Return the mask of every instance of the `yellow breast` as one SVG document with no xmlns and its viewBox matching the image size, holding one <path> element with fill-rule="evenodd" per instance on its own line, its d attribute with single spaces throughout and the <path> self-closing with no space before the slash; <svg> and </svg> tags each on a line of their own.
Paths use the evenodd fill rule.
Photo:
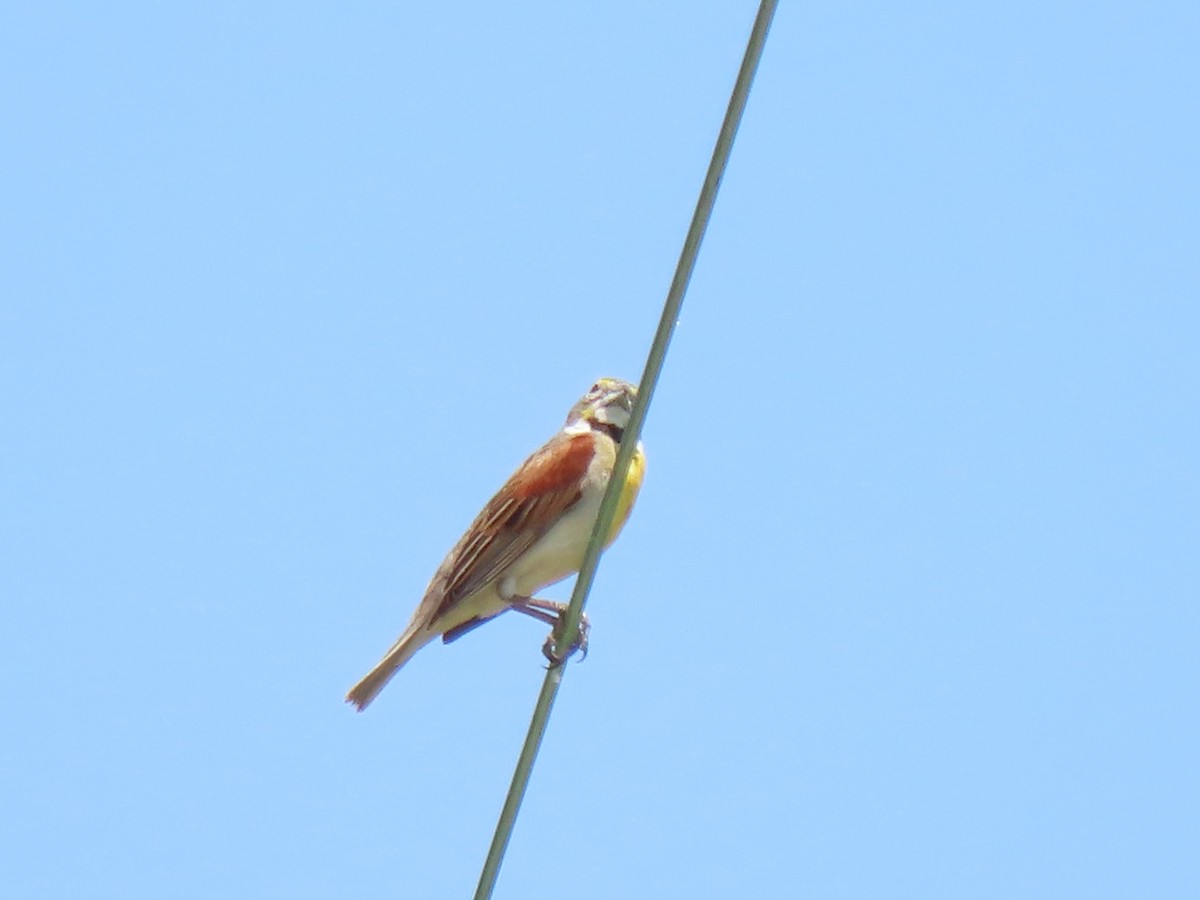
<svg viewBox="0 0 1200 900">
<path fill-rule="evenodd" d="M 605 542 L 606 547 L 612 543 L 619 534 L 627 520 L 635 502 L 643 480 L 645 471 L 645 454 L 640 441 L 631 460 L 620 494 L 611 530 Z"/>
</svg>

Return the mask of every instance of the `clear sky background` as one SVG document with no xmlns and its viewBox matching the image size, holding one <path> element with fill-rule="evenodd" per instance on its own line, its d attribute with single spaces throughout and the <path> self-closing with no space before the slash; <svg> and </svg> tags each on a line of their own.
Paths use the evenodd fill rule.
<svg viewBox="0 0 1200 900">
<path fill-rule="evenodd" d="M 484 502 L 599 374 L 638 378 L 755 9 L 754 2 L 522 4 L 6 4 L 0 18 L 2 104 L 0 370 L 2 381 L 0 873 L 11 898 L 461 898 L 472 892 L 542 677 L 542 625 L 508 616 L 450 646 L 426 648 L 362 716 L 341 699 L 402 629 L 437 564 Z M 497 889 L 498 898 L 804 897 L 1023 898 L 1200 896 L 1200 473 L 1200 6 L 1194 3 L 783 3 L 644 434 L 650 465 L 641 503 L 594 584 L 591 657 L 569 669 Z"/>
</svg>

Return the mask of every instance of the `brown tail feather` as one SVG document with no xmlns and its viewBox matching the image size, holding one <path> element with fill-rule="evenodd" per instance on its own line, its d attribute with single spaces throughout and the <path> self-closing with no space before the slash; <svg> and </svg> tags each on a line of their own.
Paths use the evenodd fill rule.
<svg viewBox="0 0 1200 900">
<path fill-rule="evenodd" d="M 345 699 L 356 707 L 360 712 L 367 707 L 399 669 L 422 647 L 438 635 L 421 629 L 408 630 L 402 635 L 373 669 L 348 692 Z"/>
</svg>

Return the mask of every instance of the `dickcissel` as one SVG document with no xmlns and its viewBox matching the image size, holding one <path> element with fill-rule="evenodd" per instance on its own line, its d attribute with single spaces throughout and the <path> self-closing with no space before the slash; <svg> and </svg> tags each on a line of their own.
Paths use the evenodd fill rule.
<svg viewBox="0 0 1200 900">
<path fill-rule="evenodd" d="M 562 662 L 554 657 L 554 643 L 566 604 L 534 597 L 535 592 L 578 572 L 636 396 L 636 387 L 619 379 L 605 378 L 598 380 L 569 413 L 562 429 L 522 464 L 484 508 L 438 568 L 406 629 L 375 667 L 347 693 L 346 700 L 362 711 L 418 649 L 440 636 L 445 644 L 511 608 L 555 627 L 542 650 L 554 665 Z M 645 458 L 639 441 L 622 488 L 614 520 L 604 546 L 611 544 L 627 520 L 644 476 Z M 587 621 L 583 619 L 575 646 L 586 651 Z"/>
</svg>

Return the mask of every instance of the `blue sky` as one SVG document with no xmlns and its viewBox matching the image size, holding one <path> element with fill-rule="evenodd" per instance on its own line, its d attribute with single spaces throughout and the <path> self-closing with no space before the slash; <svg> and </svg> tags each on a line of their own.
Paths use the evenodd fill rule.
<svg viewBox="0 0 1200 900">
<path fill-rule="evenodd" d="M 597 376 L 638 377 L 756 5 L 666 2 L 654 4 L 109 4 L 9 4 L 0 15 L 4 140 L 0 356 L 5 391 L 0 582 L 4 605 L 0 868 L 14 898 L 464 897 L 473 889 L 541 680 L 542 626 L 507 616 L 451 646 L 424 649 L 362 716 L 340 701 L 405 624 L 435 567 L 482 504 Z M 1194 3 L 782 4 L 646 429 L 648 482 L 624 536 L 604 558 L 591 599 L 592 654 L 567 673 L 496 897 L 1183 897 L 1198 896 L 1200 553 L 1200 174 L 1200 12 Z"/>
</svg>

